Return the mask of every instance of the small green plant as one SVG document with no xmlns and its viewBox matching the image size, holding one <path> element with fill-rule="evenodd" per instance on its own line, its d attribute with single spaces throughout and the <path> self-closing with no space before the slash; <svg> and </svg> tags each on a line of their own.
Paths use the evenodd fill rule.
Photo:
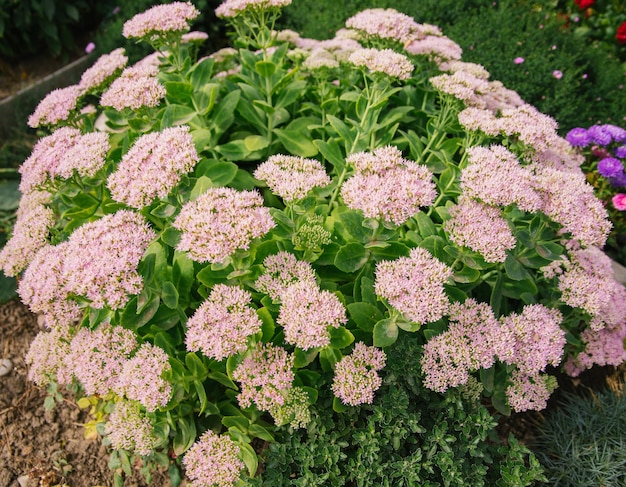
<svg viewBox="0 0 626 487">
<path fill-rule="evenodd" d="M 600 390 L 582 395 L 566 394 L 558 407 L 551 410 L 541 425 L 534 450 L 543 467 L 551 485 L 557 487 L 589 487 L 596 486 L 617 487 L 626 485 L 626 396 L 623 390 L 617 393 L 610 390 Z"/>
</svg>

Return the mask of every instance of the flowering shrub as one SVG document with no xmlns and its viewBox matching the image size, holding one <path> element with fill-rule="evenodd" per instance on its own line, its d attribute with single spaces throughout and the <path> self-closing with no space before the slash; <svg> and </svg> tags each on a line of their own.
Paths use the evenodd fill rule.
<svg viewBox="0 0 626 487">
<path fill-rule="evenodd" d="M 216 11 L 237 30 L 236 47 L 196 61 L 193 43 L 204 36 L 187 36 L 187 26 L 198 10 L 183 2 L 157 6 L 129 21 L 126 33 L 150 42 L 156 53 L 127 68 L 119 51 L 104 56 L 82 83 L 45 97 L 28 123 L 50 133 L 41 139 L 21 168 L 23 198 L 13 236 L 0 254 L 4 273 L 21 276 L 18 293 L 34 312 L 43 313 L 48 328 L 37 337 L 28 355 L 31 378 L 41 386 L 77 386 L 104 424 L 98 429 L 114 450 L 111 466 L 130 469 L 129 454 L 143 457 L 147 473 L 153 464 L 184 466 L 192 485 L 236 486 L 239 476 L 255 476 L 259 457 L 250 444 L 256 438 L 271 442 L 277 427 L 305 428 L 318 407 L 332 407 L 337 413 L 372 402 L 384 379 L 387 352 L 407 333 L 416 337 L 423 352 L 418 359 L 426 386 L 440 393 L 481 380 L 478 387 L 502 413 L 543 408 L 557 381 L 546 372 L 565 361 L 573 373 L 594 363 L 621 363 L 626 356 L 621 342 L 626 334 L 626 290 L 612 278 L 601 250 L 612 225 L 580 168 L 584 159 L 556 131 L 556 123 L 489 76 L 484 67 L 461 61 L 461 49 L 435 26 L 420 24 L 395 10 L 366 10 L 352 17 L 334 39 L 320 42 L 271 29 L 286 0 L 227 0 Z M 599 355 L 596 343 L 614 343 L 609 355 Z M 316 401 L 331 392 L 336 396 L 329 404 Z"/>
</svg>

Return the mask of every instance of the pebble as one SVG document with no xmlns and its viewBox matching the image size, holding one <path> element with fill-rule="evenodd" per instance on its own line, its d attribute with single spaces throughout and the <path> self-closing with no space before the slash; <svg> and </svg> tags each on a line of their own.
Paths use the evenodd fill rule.
<svg viewBox="0 0 626 487">
<path fill-rule="evenodd" d="M 9 374 L 13 368 L 13 364 L 11 360 L 6 358 L 4 359 L 0 359 L 0 377 L 4 376 Z"/>
</svg>

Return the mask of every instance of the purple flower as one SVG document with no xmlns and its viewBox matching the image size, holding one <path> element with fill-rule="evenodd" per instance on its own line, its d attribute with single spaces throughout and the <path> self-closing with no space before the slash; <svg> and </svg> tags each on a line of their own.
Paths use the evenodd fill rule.
<svg viewBox="0 0 626 487">
<path fill-rule="evenodd" d="M 626 158 L 626 145 L 618 147 L 617 147 L 614 152 L 615 156 L 622 159 Z"/>
<path fill-rule="evenodd" d="M 572 146 L 577 147 L 585 147 L 589 145 L 591 141 L 591 137 L 589 134 L 587 129 L 580 127 L 578 127 L 573 129 L 568 132 L 565 138 Z"/>
<path fill-rule="evenodd" d="M 96 47 L 95 43 L 91 42 L 89 42 L 85 47 L 85 51 L 88 55 L 89 54 L 94 51 Z"/>
<path fill-rule="evenodd" d="M 554 78 L 559 79 L 561 79 L 563 75 L 563 73 L 559 70 L 554 70 L 552 74 Z"/>
<path fill-rule="evenodd" d="M 592 142 L 602 146 L 606 146 L 612 142 L 612 136 L 610 132 L 603 126 L 597 125 L 589 127 L 588 132 L 591 138 Z"/>
<path fill-rule="evenodd" d="M 516 64 L 521 64 L 525 62 L 525 59 L 522 57 L 517 57 L 512 61 Z"/>
<path fill-rule="evenodd" d="M 614 187 L 626 187 L 626 173 L 622 172 L 616 176 L 609 179 L 610 184 Z"/>
<path fill-rule="evenodd" d="M 609 133 L 612 137 L 613 141 L 620 143 L 626 142 L 626 129 L 610 124 L 606 124 L 601 127 L 605 130 L 604 131 Z"/>
<path fill-rule="evenodd" d="M 624 172 L 623 164 L 617 158 L 608 157 L 599 161 L 598 166 L 598 172 L 603 176 L 609 178 L 614 178 L 618 176 Z"/>
</svg>

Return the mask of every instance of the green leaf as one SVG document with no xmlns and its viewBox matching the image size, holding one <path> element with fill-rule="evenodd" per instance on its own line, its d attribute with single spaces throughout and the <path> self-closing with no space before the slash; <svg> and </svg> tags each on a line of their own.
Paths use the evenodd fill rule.
<svg viewBox="0 0 626 487">
<path fill-rule="evenodd" d="M 255 63 L 255 69 L 257 73 L 264 77 L 270 77 L 276 70 L 277 66 L 273 62 L 269 61 L 259 61 Z"/>
<path fill-rule="evenodd" d="M 437 230 L 434 224 L 428 215 L 426 215 L 423 211 L 419 211 L 414 217 L 417 221 L 419 232 L 422 237 L 428 237 L 432 235 L 436 235 Z"/>
<path fill-rule="evenodd" d="M 207 85 L 212 76 L 213 68 L 215 60 L 212 58 L 207 57 L 202 60 L 198 62 L 191 72 L 189 77 L 190 83 L 194 86 L 202 86 Z"/>
<path fill-rule="evenodd" d="M 222 187 L 228 185 L 235 177 L 239 168 L 235 163 L 227 161 L 222 161 L 215 159 L 203 159 L 196 167 L 195 174 L 199 176 L 205 176 L 210 179 L 214 186 L 220 186 Z"/>
<path fill-rule="evenodd" d="M 355 272 L 366 264 L 370 255 L 369 251 L 361 244 L 354 242 L 341 247 L 334 260 L 334 265 L 341 271 L 349 273 Z"/>
<path fill-rule="evenodd" d="M 243 142 L 247 150 L 251 152 L 256 152 L 266 148 L 269 146 L 270 141 L 264 137 L 259 135 L 251 135 L 244 138 Z"/>
<path fill-rule="evenodd" d="M 345 327 L 341 326 L 339 328 L 330 328 L 330 345 L 335 348 L 340 349 L 344 348 L 348 346 L 354 342 L 354 335 L 348 330 Z"/>
<path fill-rule="evenodd" d="M 354 135 L 350 129 L 343 121 L 336 117 L 332 115 L 327 114 L 326 117 L 332 127 L 341 140 L 343 140 L 346 148 L 351 147 L 354 140 Z"/>
<path fill-rule="evenodd" d="M 197 356 L 195 352 L 188 352 L 185 357 L 185 364 L 186 366 L 197 381 L 202 382 L 208 375 L 208 369 L 201 359 Z"/>
<path fill-rule="evenodd" d="M 172 227 L 168 227 L 170 228 L 165 229 L 161 235 L 160 238 L 162 242 L 171 247 L 174 248 L 178 245 L 182 232 Z"/>
<path fill-rule="evenodd" d="M 504 390 L 497 389 L 492 396 L 492 404 L 495 409 L 501 414 L 508 417 L 511 413 L 511 409 L 508 404 L 506 395 Z"/>
<path fill-rule="evenodd" d="M 253 448 L 249 444 L 245 443 L 238 443 L 242 460 L 246 466 L 248 473 L 250 477 L 254 477 L 258 468 L 258 458 Z"/>
<path fill-rule="evenodd" d="M 178 306 L 179 294 L 177 288 L 171 281 L 167 281 L 163 283 L 161 290 L 161 300 L 168 308 L 172 309 L 176 309 Z"/>
<path fill-rule="evenodd" d="M 333 139 L 326 141 L 315 139 L 313 142 L 319 150 L 322 155 L 333 167 L 336 173 L 339 174 L 343 171 L 346 163 L 345 158 L 341 151 L 338 144 Z"/>
<path fill-rule="evenodd" d="M 196 438 L 196 426 L 193 417 L 183 417 L 178 419 L 173 445 L 174 452 L 177 456 L 181 456 L 184 452 L 188 450 L 194 442 Z"/>
<path fill-rule="evenodd" d="M 140 312 L 137 311 L 136 302 L 137 304 L 137 298 L 133 298 L 126 306 L 120 318 L 120 324 L 125 328 L 135 331 L 149 322 L 159 309 L 160 303 L 159 296 L 156 295 L 144 305 Z"/>
<path fill-rule="evenodd" d="M 265 306 L 256 310 L 257 315 L 258 315 L 262 322 L 262 331 L 263 339 L 269 341 L 273 337 L 275 330 L 275 322 L 270 312 Z"/>
<path fill-rule="evenodd" d="M 208 84 L 204 85 L 200 85 L 191 95 L 191 101 L 195 109 L 199 114 L 204 115 L 208 114 L 213 107 L 219 90 L 219 85 L 215 84 Z"/>
<path fill-rule="evenodd" d="M 161 122 L 161 129 L 167 128 L 188 123 L 198 114 L 194 109 L 184 105 L 172 104 L 165 108 Z"/>
<path fill-rule="evenodd" d="M 232 124 L 234 120 L 234 113 L 241 96 L 241 91 L 237 90 L 233 90 L 226 95 L 218 104 L 213 112 L 211 119 L 211 126 L 214 127 L 218 134 L 224 133 Z"/>
<path fill-rule="evenodd" d="M 294 368 L 301 368 L 305 367 L 311 363 L 315 360 L 319 353 L 319 349 L 312 349 L 305 351 L 295 347 L 294 354 Z"/>
<path fill-rule="evenodd" d="M 502 301 L 502 288 L 503 278 L 501 273 L 498 273 L 498 276 L 492 290 L 490 298 L 490 305 L 496 317 L 500 317 L 500 312 Z"/>
<path fill-rule="evenodd" d="M 335 397 L 333 399 L 333 410 L 338 413 L 341 413 L 347 411 L 350 407 L 344 404 L 343 403 L 339 398 Z"/>
<path fill-rule="evenodd" d="M 193 261 L 189 258 L 185 252 L 175 251 L 173 260 L 172 273 L 173 283 L 179 294 L 179 299 L 184 303 L 188 303 L 190 300 L 190 296 L 194 278 L 194 268 Z"/>
<path fill-rule="evenodd" d="M 372 332 L 376 323 L 383 319 L 383 316 L 380 310 L 375 306 L 366 302 L 357 302 L 348 304 L 347 308 L 351 318 L 357 325 L 361 329 L 367 332 Z"/>
<path fill-rule="evenodd" d="M 175 104 L 186 105 L 190 101 L 192 92 L 194 91 L 194 85 L 186 82 L 168 81 L 163 84 L 166 90 L 166 99 L 171 103 Z"/>
<path fill-rule="evenodd" d="M 238 390 L 236 384 L 225 374 L 221 372 L 217 371 L 210 371 L 207 376 L 209 378 L 221 384 L 230 389 Z"/>
<path fill-rule="evenodd" d="M 290 154 L 306 158 L 310 158 L 318 154 L 318 147 L 306 136 L 307 134 L 293 130 L 275 128 L 273 131 L 285 148 Z"/>
<path fill-rule="evenodd" d="M 527 270 L 512 254 L 508 254 L 504 263 L 506 273 L 509 278 L 513 280 L 520 281 L 525 279 L 529 277 L 529 274 Z"/>
<path fill-rule="evenodd" d="M 319 356 L 320 363 L 324 371 L 328 371 L 333 370 L 336 363 L 344 357 L 341 351 L 333 347 L 329 346 L 320 351 Z"/>
<path fill-rule="evenodd" d="M 383 319 L 376 323 L 373 330 L 373 344 L 377 347 L 386 347 L 392 345 L 398 339 L 398 325 L 391 319 Z"/>
<path fill-rule="evenodd" d="M 254 437 L 270 442 L 274 442 L 275 440 L 272 434 L 265 428 L 258 424 L 252 423 L 248 429 L 249 434 Z"/>
<path fill-rule="evenodd" d="M 243 432 L 247 431 L 250 425 L 249 420 L 243 416 L 238 415 L 236 416 L 226 416 L 221 419 L 222 424 L 227 428 L 232 428 L 234 427 L 239 429 Z"/>
<path fill-rule="evenodd" d="M 493 366 L 487 369 L 480 369 L 480 379 L 482 384 L 484 388 L 487 393 L 492 393 L 494 386 L 495 369 Z"/>
<path fill-rule="evenodd" d="M 461 270 L 455 270 L 453 276 L 453 281 L 461 283 L 469 283 L 476 282 L 481 276 L 480 271 L 472 268 L 464 264 Z"/>
</svg>

